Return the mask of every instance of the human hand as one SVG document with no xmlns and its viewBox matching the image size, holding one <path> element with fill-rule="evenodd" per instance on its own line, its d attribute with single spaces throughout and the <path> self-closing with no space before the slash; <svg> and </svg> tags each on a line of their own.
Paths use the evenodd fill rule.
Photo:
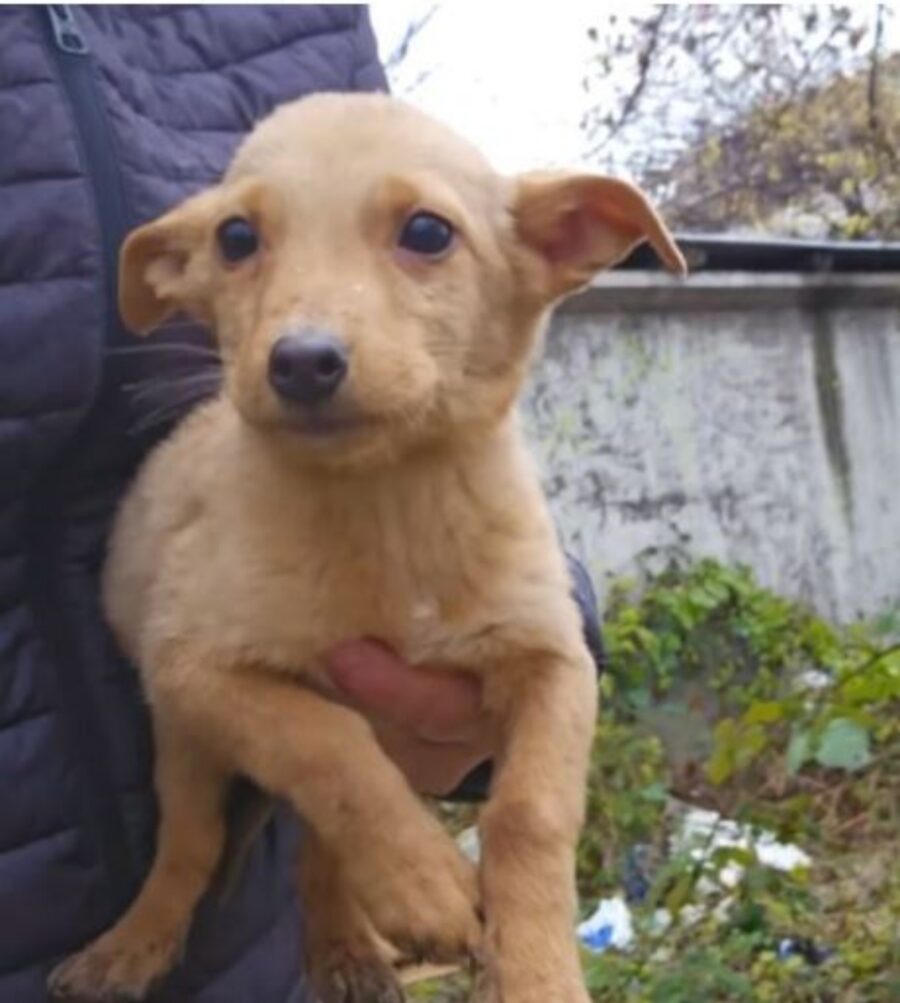
<svg viewBox="0 0 900 1003">
<path fill-rule="evenodd" d="M 453 791 L 472 769 L 495 753 L 492 731 L 481 707 L 481 684 L 475 677 L 459 672 L 442 671 L 410 666 L 385 646 L 370 640 L 356 640 L 337 645 L 327 657 L 330 678 L 345 701 L 369 720 L 382 747 L 404 773 L 412 787 L 422 793 L 444 795 Z"/>
</svg>

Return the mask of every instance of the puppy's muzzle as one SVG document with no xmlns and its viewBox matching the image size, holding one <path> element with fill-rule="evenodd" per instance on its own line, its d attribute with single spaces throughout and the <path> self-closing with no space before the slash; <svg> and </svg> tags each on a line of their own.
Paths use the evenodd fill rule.
<svg viewBox="0 0 900 1003">
<path fill-rule="evenodd" d="M 268 375 L 270 384 L 280 398 L 286 402 L 311 406 L 325 402 L 332 397 L 347 374 L 349 361 L 346 349 L 337 338 L 326 332 L 309 329 L 283 336 L 274 343 L 269 356 Z"/>
</svg>

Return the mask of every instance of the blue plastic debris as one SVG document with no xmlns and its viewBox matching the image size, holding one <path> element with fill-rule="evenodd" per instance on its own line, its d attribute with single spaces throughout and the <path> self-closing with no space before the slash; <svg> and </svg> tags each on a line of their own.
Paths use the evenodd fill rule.
<svg viewBox="0 0 900 1003">
<path fill-rule="evenodd" d="M 634 934 L 631 913 L 627 905 L 621 896 L 601 900 L 593 914 L 581 923 L 577 929 L 577 934 L 582 943 L 590 950 L 600 953 L 610 948 L 624 949 L 630 946 L 634 938 Z"/>
<path fill-rule="evenodd" d="M 647 898 L 651 885 L 651 876 L 653 853 L 653 847 L 647 844 L 635 844 L 626 854 L 622 871 L 622 884 L 625 894 L 626 902 L 631 903 L 641 903 Z"/>
<path fill-rule="evenodd" d="M 822 964 L 835 954 L 834 949 L 817 944 L 807 938 L 783 938 L 778 942 L 776 950 L 777 955 L 780 960 L 786 960 L 792 957 L 801 957 L 809 964 L 817 966 Z"/>
</svg>

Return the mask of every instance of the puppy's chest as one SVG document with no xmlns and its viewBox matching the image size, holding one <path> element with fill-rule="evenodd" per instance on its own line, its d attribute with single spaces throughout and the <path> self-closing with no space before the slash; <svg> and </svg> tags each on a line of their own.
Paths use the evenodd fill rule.
<svg viewBox="0 0 900 1003">
<path fill-rule="evenodd" d="M 239 602 L 241 627 L 254 647 L 268 650 L 276 660 L 288 665 L 310 662 L 338 641 L 361 636 L 379 637 L 413 662 L 467 663 L 474 644 L 511 603 L 515 542 L 502 526 L 493 525 L 475 509 L 464 510 L 445 498 L 424 506 L 380 505 L 375 497 L 368 506 L 324 509 L 310 507 L 298 512 L 290 527 L 259 527 L 246 538 L 241 565 L 249 571 Z"/>
</svg>

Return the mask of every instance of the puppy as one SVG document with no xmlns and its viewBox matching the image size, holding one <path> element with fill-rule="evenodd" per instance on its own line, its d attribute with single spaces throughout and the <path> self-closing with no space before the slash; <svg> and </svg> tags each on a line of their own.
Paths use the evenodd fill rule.
<svg viewBox="0 0 900 1003">
<path fill-rule="evenodd" d="M 225 384 L 218 398 L 194 412 L 147 461 L 119 513 L 105 571 L 105 607 L 121 646 L 139 667 L 153 718 L 160 820 L 155 862 L 140 895 L 120 922 L 51 975 L 54 993 L 98 1000 L 140 1000 L 177 959 L 195 907 L 219 860 L 224 836 L 223 801 L 229 782 L 238 773 L 290 802 L 308 824 L 300 880 L 309 915 L 309 970 L 325 1003 L 398 1000 L 399 993 L 379 942 L 382 937 L 407 955 L 438 960 L 481 957 L 488 1000 L 500 1003 L 586 1003 L 574 934 L 574 860 L 596 704 L 595 679 L 554 530 L 513 411 L 550 306 L 647 239 L 671 271 L 684 272 L 683 258 L 642 192 L 624 181 L 564 172 L 502 178 L 465 142 L 421 113 L 385 96 L 322 95 L 279 108 L 246 139 L 221 183 L 130 235 L 121 254 L 120 307 L 127 325 L 143 334 L 181 310 L 211 326 L 221 351 Z M 380 638 L 410 662 L 478 674 L 500 751 L 489 801 L 481 814 L 482 861 L 477 874 L 386 758 L 364 718 L 327 698 L 321 655 L 338 642 L 364 636 Z"/>
</svg>

